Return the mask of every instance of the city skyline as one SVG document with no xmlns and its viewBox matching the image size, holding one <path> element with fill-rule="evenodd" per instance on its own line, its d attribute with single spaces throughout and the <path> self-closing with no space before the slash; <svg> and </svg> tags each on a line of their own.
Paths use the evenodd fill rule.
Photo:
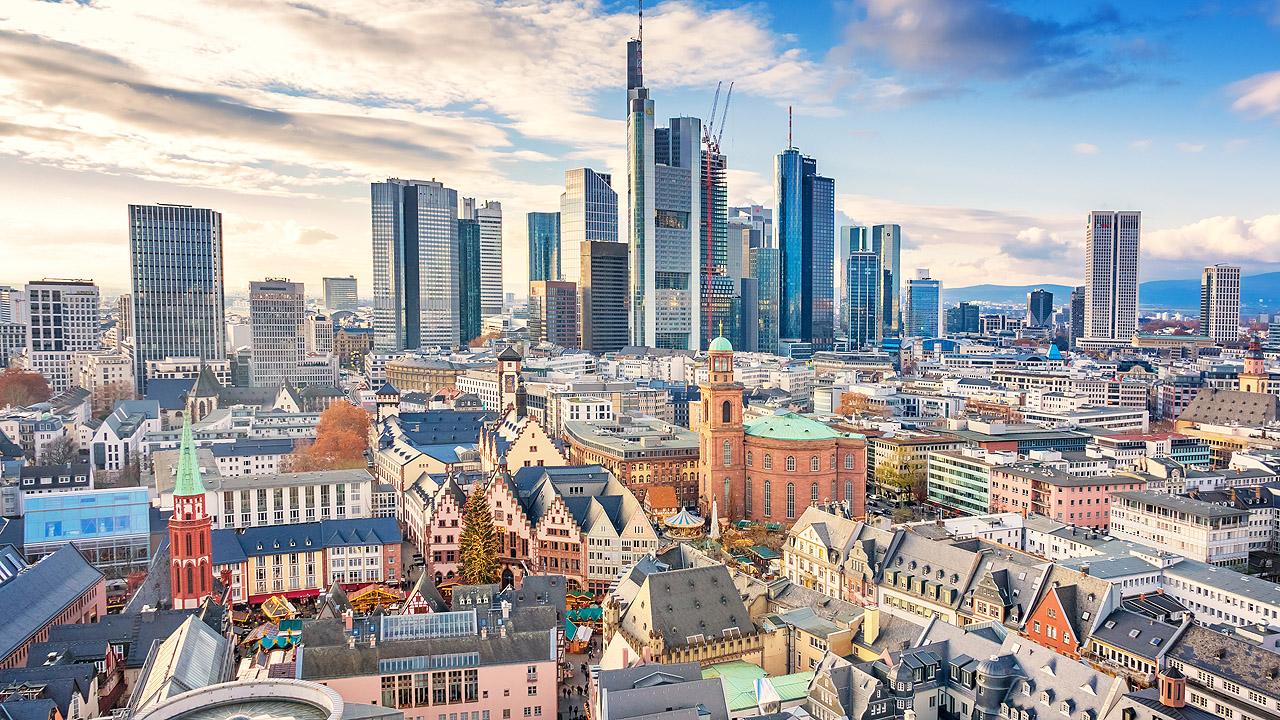
<svg viewBox="0 0 1280 720">
<path fill-rule="evenodd" d="M 42 243 L 50 251 L 10 263 L 1 281 L 16 284 L 52 275 L 92 278 L 108 295 L 128 288 L 126 204 L 162 202 L 213 208 L 226 216 L 226 287 L 235 295 L 285 261 L 297 279 L 318 291 L 322 276 L 351 273 L 371 288 L 367 183 L 385 177 L 435 177 L 464 195 L 501 201 L 509 218 L 557 210 L 565 170 L 585 165 L 613 175 L 615 191 L 625 189 L 622 45 L 636 30 L 630 4 L 549 6 L 543 12 L 442 2 L 351 23 L 355 8 L 264 7 L 253 11 L 192 3 L 189 23 L 155 31 L 163 16 L 140 3 L 117 9 L 49 4 L 19 5 L 0 24 L 0 65 L 15 89 L 0 106 L 7 133 L 0 145 L 0 174 L 9 190 L 3 212 L 11 243 Z M 794 105 L 796 142 L 837 181 L 836 224 L 901 224 L 905 266 L 933 266 L 949 288 L 982 282 L 998 265 L 1009 282 L 1074 283 L 1084 254 L 1078 216 L 1094 207 L 1142 207 L 1145 217 L 1141 280 L 1195 277 L 1205 264 L 1236 261 L 1248 275 L 1280 267 L 1254 258 L 1280 257 L 1280 219 L 1268 203 L 1267 174 L 1280 152 L 1272 132 L 1280 112 L 1280 72 L 1262 48 L 1275 41 L 1280 25 L 1261 6 L 1228 13 L 1186 4 L 1139 4 L 1112 11 L 978 3 L 866 2 L 818 7 L 799 19 L 777 7 L 660 3 L 646 9 L 646 82 L 660 100 L 659 117 L 706 116 L 716 80 L 737 82 L 725 140 L 729 205 L 771 204 L 771 159 L 785 145 L 787 105 Z M 482 21 L 508 32 L 512 42 L 500 48 L 433 55 L 450 79 L 386 78 L 389 56 L 438 39 L 430 28 L 447 23 L 406 22 L 411 11 L 469 26 Z M 523 222 L 504 223 L 504 290 L 524 294 L 527 249 Z M 288 57 L 308 57 L 347 29 L 354 34 L 342 51 L 297 73 Z M 188 33 L 235 22 L 256 30 L 194 41 Z M 927 10 L 929 20 L 902 38 L 896 22 L 912 11 Z M 543 65 L 520 62 L 535 38 L 554 51 Z M 1203 193 L 1202 177 L 1228 177 L 1227 192 Z M 1097 118 L 1079 98 L 1106 99 L 1113 111 Z M 743 41 L 726 48 L 701 39 L 732 31 Z M 1241 50 L 1226 58 L 1208 50 L 1226 36 Z M 163 97 L 166 113 L 143 113 L 135 108 Z M 1000 28 L 1020 31 L 1019 43 L 999 43 Z M 196 59 L 174 49 L 197 43 L 204 49 Z M 963 251 L 977 242 L 991 251 L 978 258 Z M 64 211 L 68 195 L 77 196 L 77 213 Z M 978 162 L 990 180 L 972 181 Z M 527 102 L 535 86 L 544 101 Z"/>
</svg>

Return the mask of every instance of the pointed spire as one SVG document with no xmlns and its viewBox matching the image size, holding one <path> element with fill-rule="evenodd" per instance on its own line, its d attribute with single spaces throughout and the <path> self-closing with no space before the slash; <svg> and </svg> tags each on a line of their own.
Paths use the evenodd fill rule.
<svg viewBox="0 0 1280 720">
<path fill-rule="evenodd" d="M 713 498 L 711 519 L 710 538 L 713 540 L 718 540 L 720 536 L 718 517 L 718 507 L 717 500 Z"/>
<path fill-rule="evenodd" d="M 179 461 L 174 489 L 174 496 L 196 496 L 205 494 L 205 488 L 202 481 L 189 418 L 184 417 L 184 422 L 179 453 Z"/>
</svg>

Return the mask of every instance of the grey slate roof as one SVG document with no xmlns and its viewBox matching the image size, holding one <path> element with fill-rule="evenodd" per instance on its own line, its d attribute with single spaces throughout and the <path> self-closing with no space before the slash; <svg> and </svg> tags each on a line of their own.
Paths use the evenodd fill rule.
<svg viewBox="0 0 1280 720">
<path fill-rule="evenodd" d="M 70 604 L 103 579 L 102 574 L 88 563 L 72 545 L 67 544 L 34 564 L 22 567 L 17 573 L 0 584 L 0 608 L 3 608 L 4 621 L 0 623 L 0 659 L 8 656 L 50 623 Z"/>
<path fill-rule="evenodd" d="M 97 669 L 91 664 L 71 664 L 17 668 L 0 669 L 0 695 L 8 687 L 25 685 L 34 686 L 43 686 L 43 694 L 56 703 L 63 717 L 70 717 L 69 709 L 73 696 L 77 697 L 81 707 L 91 700 L 90 695 Z"/>
<path fill-rule="evenodd" d="M 458 653 L 478 653 L 480 665 L 517 664 L 554 660 L 556 656 L 555 635 L 553 630 L 508 633 L 505 637 L 492 632 L 486 637 L 471 636 L 383 642 L 370 649 L 366 644 L 348 649 L 344 634 L 328 632 L 323 639 L 312 627 L 324 623 L 342 625 L 334 621 L 319 621 L 304 626 L 303 647 L 298 657 L 300 679 L 313 680 L 379 674 L 379 661 L 386 660 Z"/>
<path fill-rule="evenodd" d="M 636 638 L 647 638 L 651 630 L 659 633 L 668 649 L 686 645 L 688 636 L 700 635 L 720 637 L 724 629 L 735 627 L 744 635 L 756 630 L 725 565 L 713 565 L 651 574 L 645 580 L 640 591 L 621 618 L 620 625 Z"/>
<path fill-rule="evenodd" d="M 721 680 L 717 678 L 702 679 L 698 663 L 662 664 L 650 663 L 634 667 L 600 672 L 599 682 L 602 692 L 601 704 L 605 713 L 603 720 L 635 720 L 641 718 L 648 720 L 694 720 L 705 715 L 706 720 L 728 720 L 729 715 Z"/>
<path fill-rule="evenodd" d="M 1140 657 L 1154 659 L 1160 655 L 1178 635 L 1183 628 L 1179 625 L 1173 625 L 1162 622 L 1138 613 L 1120 609 L 1110 614 L 1093 634 L 1092 638 Z"/>
<path fill-rule="evenodd" d="M 1187 667 L 1202 669 L 1222 677 L 1226 677 L 1248 688 L 1264 694 L 1275 695 L 1280 682 L 1280 653 L 1273 652 L 1244 640 L 1225 635 L 1200 625 L 1191 625 L 1176 641 L 1167 656 L 1167 660 L 1183 662 Z"/>
<path fill-rule="evenodd" d="M 1268 393 L 1253 393 L 1234 390 L 1224 390 L 1208 388 L 1201 390 L 1179 417 L 1179 421 L 1224 425 L 1238 424 L 1247 427 L 1258 427 L 1274 421 L 1280 416 L 1280 396 Z"/>
</svg>

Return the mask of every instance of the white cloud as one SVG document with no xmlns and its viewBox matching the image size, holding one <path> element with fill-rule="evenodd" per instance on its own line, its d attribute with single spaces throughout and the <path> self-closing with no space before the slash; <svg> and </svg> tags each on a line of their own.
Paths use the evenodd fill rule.
<svg viewBox="0 0 1280 720">
<path fill-rule="evenodd" d="M 1098 155 L 1101 149 L 1096 144 L 1080 142 L 1072 146 L 1073 151 L 1078 154 L 1087 155 Z"/>
<path fill-rule="evenodd" d="M 1151 148 L 1152 144 L 1152 140 L 1143 138 L 1145 139 L 1137 139 L 1130 142 L 1129 147 L 1136 151 L 1145 151 Z"/>
<path fill-rule="evenodd" d="M 1180 152 L 1193 154 L 1202 152 L 1206 146 L 1199 143 L 1179 142 L 1176 146 Z"/>
<path fill-rule="evenodd" d="M 1214 262 L 1229 260 L 1245 262 L 1272 261 L 1280 256 L 1280 214 L 1271 214 L 1248 220 L 1233 216 L 1219 216 L 1207 218 L 1181 227 L 1150 232 L 1143 239 L 1144 254 L 1158 259 L 1203 261 L 1207 258 Z"/>
<path fill-rule="evenodd" d="M 1232 108 L 1239 112 L 1259 116 L 1280 113 L 1280 70 L 1257 74 L 1227 86 L 1227 93 L 1234 97 Z"/>
</svg>

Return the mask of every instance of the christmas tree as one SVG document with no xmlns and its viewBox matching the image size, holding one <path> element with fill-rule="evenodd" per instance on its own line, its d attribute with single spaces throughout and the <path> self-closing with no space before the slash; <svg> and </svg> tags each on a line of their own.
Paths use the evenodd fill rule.
<svg viewBox="0 0 1280 720">
<path fill-rule="evenodd" d="M 464 508 L 462 521 L 463 527 L 459 540 L 462 566 L 460 573 L 462 583 L 472 585 L 496 582 L 500 571 L 498 559 L 498 540 L 489 506 L 482 487 L 478 485 L 468 498 Z"/>
</svg>

